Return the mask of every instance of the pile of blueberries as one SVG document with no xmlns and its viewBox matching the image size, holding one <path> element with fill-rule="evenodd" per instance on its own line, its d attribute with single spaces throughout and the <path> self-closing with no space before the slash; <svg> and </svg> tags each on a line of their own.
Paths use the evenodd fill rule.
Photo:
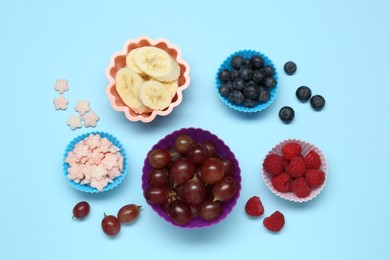
<svg viewBox="0 0 390 260">
<path fill-rule="evenodd" d="M 252 108 L 261 103 L 266 103 L 270 98 L 270 90 L 276 86 L 277 82 L 274 76 L 275 71 L 273 66 L 264 64 L 264 58 L 259 55 L 254 55 L 249 58 L 245 58 L 240 55 L 232 56 L 230 63 L 233 69 L 233 70 L 223 69 L 219 72 L 218 77 L 222 83 L 219 88 L 220 95 L 228 99 L 232 104 L 249 108 Z"/>
<path fill-rule="evenodd" d="M 319 111 L 325 106 L 325 99 L 320 95 L 316 95 L 312 96 L 312 93 L 310 88 L 306 86 L 301 86 L 297 88 L 296 93 L 297 98 L 302 102 L 307 102 L 310 98 L 310 104 L 314 110 Z M 285 123 L 289 123 L 294 119 L 295 113 L 292 107 L 288 106 L 285 106 L 280 109 L 279 114 L 280 119 Z M 297 68 L 297 66 L 293 61 L 289 61 L 285 63 L 284 67 L 284 71 L 285 71 L 287 75 L 292 75 L 296 72 Z"/>
</svg>

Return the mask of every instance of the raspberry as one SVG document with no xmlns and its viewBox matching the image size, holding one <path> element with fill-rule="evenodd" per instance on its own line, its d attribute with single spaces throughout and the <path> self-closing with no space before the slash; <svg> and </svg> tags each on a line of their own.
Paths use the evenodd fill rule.
<svg viewBox="0 0 390 260">
<path fill-rule="evenodd" d="M 305 176 L 307 183 L 311 188 L 315 188 L 320 186 L 324 183 L 325 179 L 325 175 L 323 171 L 315 169 L 310 169 L 306 171 Z"/>
<path fill-rule="evenodd" d="M 273 175 L 277 175 L 281 173 L 284 169 L 284 161 L 282 157 L 278 155 L 274 154 L 268 154 L 264 160 L 263 165 L 265 171 Z"/>
<path fill-rule="evenodd" d="M 276 211 L 268 217 L 266 217 L 263 221 L 263 225 L 270 231 L 275 232 L 279 232 L 283 227 L 285 223 L 285 219 L 283 214 L 281 212 L 277 211 Z"/>
<path fill-rule="evenodd" d="M 249 216 L 256 217 L 261 216 L 264 212 L 264 208 L 260 199 L 258 196 L 252 196 L 247 202 L 245 206 L 245 211 Z"/>
<path fill-rule="evenodd" d="M 284 145 L 284 147 L 282 149 L 282 153 L 284 157 L 288 160 L 290 160 L 295 157 L 300 156 L 301 154 L 302 149 L 300 144 L 296 142 L 291 142 Z"/>
<path fill-rule="evenodd" d="M 291 191 L 291 179 L 289 175 L 286 173 L 284 172 L 276 176 L 273 176 L 272 180 L 272 184 L 275 189 L 276 190 L 283 193 Z"/>
<path fill-rule="evenodd" d="M 307 169 L 319 169 L 319 168 L 321 165 L 321 161 L 320 157 L 314 150 L 310 150 L 308 154 L 304 157 L 304 159 L 306 166 Z"/>
<path fill-rule="evenodd" d="M 303 178 L 299 178 L 293 181 L 291 185 L 292 189 L 292 190 L 296 195 L 296 196 L 300 198 L 304 198 L 309 196 L 311 192 L 311 190 L 305 178 L 301 177 Z"/>
<path fill-rule="evenodd" d="M 286 173 L 292 178 L 299 178 L 304 176 L 306 171 L 306 165 L 303 158 L 301 157 L 296 157 L 292 158 L 288 166 L 285 167 Z"/>
</svg>

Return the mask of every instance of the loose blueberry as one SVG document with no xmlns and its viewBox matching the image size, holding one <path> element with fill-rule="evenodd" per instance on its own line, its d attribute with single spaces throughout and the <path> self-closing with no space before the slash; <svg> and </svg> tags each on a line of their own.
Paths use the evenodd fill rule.
<svg viewBox="0 0 390 260">
<path fill-rule="evenodd" d="M 231 76 L 231 74 L 229 70 L 225 69 L 221 70 L 219 74 L 219 78 L 222 82 L 226 82 L 226 81 L 230 80 Z"/>
<path fill-rule="evenodd" d="M 325 99 L 320 95 L 315 95 L 311 97 L 310 102 L 311 105 L 314 110 L 318 111 L 322 109 L 325 105 Z"/>
<path fill-rule="evenodd" d="M 288 106 L 285 106 L 280 109 L 279 114 L 280 119 L 285 123 L 289 123 L 294 119 L 295 113 L 293 109 L 292 108 Z"/>
<path fill-rule="evenodd" d="M 265 75 L 265 76 L 269 77 L 274 75 L 275 71 L 273 67 L 274 66 L 269 65 L 265 65 L 262 69 Z"/>
<path fill-rule="evenodd" d="M 230 62 L 232 67 L 237 70 L 241 68 L 242 65 L 243 67 L 244 61 L 245 60 L 243 56 L 238 56 L 240 55 L 232 57 L 231 62 Z"/>
<path fill-rule="evenodd" d="M 296 91 L 296 95 L 299 100 L 303 102 L 305 102 L 310 99 L 312 93 L 310 88 L 306 86 L 300 86 Z"/>
<path fill-rule="evenodd" d="M 249 81 L 252 77 L 253 73 L 252 69 L 248 66 L 243 66 L 239 69 L 239 73 L 240 77 L 246 81 Z"/>
<path fill-rule="evenodd" d="M 228 97 L 231 92 L 233 89 L 233 84 L 229 81 L 225 83 L 220 86 L 219 91 L 220 95 L 224 97 Z"/>
<path fill-rule="evenodd" d="M 264 65 L 264 61 L 263 57 L 262 57 L 259 55 L 254 55 L 250 58 L 251 66 L 252 64 L 252 69 L 261 69 Z"/>
<path fill-rule="evenodd" d="M 244 102 L 245 98 L 242 92 L 237 90 L 233 90 L 230 94 L 228 98 L 230 102 L 234 104 L 235 105 L 240 105 Z"/>
<path fill-rule="evenodd" d="M 245 79 L 240 78 L 236 78 L 234 81 L 233 87 L 235 90 L 239 90 L 240 91 L 244 90 L 246 84 L 244 80 Z"/>
<path fill-rule="evenodd" d="M 275 87 L 277 82 L 276 83 L 276 79 L 272 77 L 267 77 L 265 78 L 263 83 L 264 87 L 269 88 L 273 88 Z"/>
<path fill-rule="evenodd" d="M 237 78 L 239 77 L 239 71 L 234 69 L 231 71 L 230 72 L 230 80 L 233 81 Z"/>
<path fill-rule="evenodd" d="M 259 90 L 259 94 L 258 98 L 259 102 L 265 103 L 266 102 L 270 99 L 270 94 L 268 90 L 262 87 L 261 86 Z"/>
<path fill-rule="evenodd" d="M 262 84 L 262 82 L 265 77 L 265 73 L 261 70 L 254 70 L 253 72 L 252 79 L 255 83 L 260 84 Z"/>
<path fill-rule="evenodd" d="M 284 66 L 284 70 L 288 75 L 292 75 L 296 72 L 297 68 L 297 66 L 293 61 L 290 61 L 286 62 Z"/>
<path fill-rule="evenodd" d="M 251 108 L 255 107 L 258 103 L 258 102 L 257 100 L 249 99 L 248 98 L 244 100 L 244 106 L 250 108 Z"/>
<path fill-rule="evenodd" d="M 247 82 L 243 91 L 244 97 L 248 99 L 256 99 L 258 97 L 259 93 L 259 87 L 255 82 L 251 81 Z"/>
</svg>

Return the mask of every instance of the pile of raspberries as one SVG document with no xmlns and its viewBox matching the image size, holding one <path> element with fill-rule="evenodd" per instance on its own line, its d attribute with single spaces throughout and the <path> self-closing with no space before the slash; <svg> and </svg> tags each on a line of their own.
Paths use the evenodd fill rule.
<svg viewBox="0 0 390 260">
<path fill-rule="evenodd" d="M 274 189 L 282 193 L 292 192 L 299 198 L 305 198 L 309 196 L 311 192 L 311 190 L 320 186 L 325 182 L 325 173 L 320 169 L 321 165 L 321 158 L 314 150 L 310 150 L 304 157 L 302 154 L 302 148 L 300 144 L 296 142 L 289 142 L 282 147 L 282 155 L 272 154 L 267 155 L 263 163 L 263 168 L 272 178 L 272 184 Z"/>
</svg>

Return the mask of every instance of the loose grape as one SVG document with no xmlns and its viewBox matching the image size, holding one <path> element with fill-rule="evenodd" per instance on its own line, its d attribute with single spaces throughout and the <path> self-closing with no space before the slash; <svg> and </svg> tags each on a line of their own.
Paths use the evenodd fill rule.
<svg viewBox="0 0 390 260">
<path fill-rule="evenodd" d="M 117 218 L 119 219 L 121 223 L 129 223 L 134 221 L 139 215 L 141 207 L 134 204 L 129 204 L 127 205 L 126 205 L 121 208 L 120 209 L 117 214 Z"/>
<path fill-rule="evenodd" d="M 178 200 L 177 200 L 170 202 L 169 209 L 169 215 L 172 221 L 178 225 L 186 225 L 192 218 L 192 213 L 190 208 L 187 204 L 182 201 Z"/>
<path fill-rule="evenodd" d="M 221 216 L 221 215 L 223 212 L 223 204 L 221 201 L 217 201 L 207 200 L 201 204 L 198 208 L 198 213 L 199 217 L 206 221 L 211 221 L 216 219 Z"/>
<path fill-rule="evenodd" d="M 204 160 L 208 157 L 208 152 L 205 146 L 199 143 L 194 143 L 189 147 L 187 152 L 186 154 L 189 159 L 194 163 L 197 165 L 198 165 L 202 164 Z"/>
<path fill-rule="evenodd" d="M 219 159 L 215 158 L 207 158 L 203 163 L 201 167 L 201 178 L 205 183 L 210 184 L 214 184 L 222 180 L 224 176 L 224 166 L 222 162 Z"/>
<path fill-rule="evenodd" d="M 169 174 L 167 169 L 165 168 L 160 169 L 152 168 L 149 173 L 149 175 L 148 180 L 150 184 L 157 186 L 159 185 L 164 186 L 168 185 L 169 181 Z"/>
<path fill-rule="evenodd" d="M 148 158 L 150 165 L 154 168 L 164 168 L 168 166 L 170 162 L 171 156 L 170 152 L 168 150 L 164 149 L 155 149 L 157 150 L 154 150 L 149 154 Z"/>
<path fill-rule="evenodd" d="M 180 153 L 185 154 L 190 146 L 195 142 L 193 140 L 189 135 L 183 134 L 175 138 L 175 141 L 174 146 L 177 152 L 178 151 Z"/>
<path fill-rule="evenodd" d="M 201 203 L 205 199 L 206 195 L 206 188 L 204 184 L 200 181 L 196 179 L 191 179 L 184 184 L 183 189 L 183 194 L 186 202 L 191 205 L 197 205 Z"/>
<path fill-rule="evenodd" d="M 215 198 L 216 198 L 221 201 L 225 201 L 229 200 L 234 197 L 234 196 L 237 192 L 237 186 L 236 182 L 233 177 L 229 176 L 227 176 L 222 180 L 214 185 L 214 189 L 213 190 Z"/>
<path fill-rule="evenodd" d="M 74 206 L 73 211 L 73 218 L 75 218 L 80 219 L 85 217 L 89 214 L 90 208 L 90 207 L 89 203 L 85 201 L 81 201 Z"/>
<path fill-rule="evenodd" d="M 175 184 L 183 184 L 190 179 L 195 175 L 195 165 L 187 158 L 183 157 L 178 159 L 177 159 L 172 165 L 169 173 L 172 180 Z"/>
<path fill-rule="evenodd" d="M 121 228 L 121 224 L 118 218 L 112 215 L 105 215 L 104 213 L 104 217 L 101 223 L 101 225 L 103 232 L 109 236 L 114 236 L 118 234 Z"/>
<path fill-rule="evenodd" d="M 168 187 L 164 186 L 149 186 L 147 190 L 145 190 L 144 195 L 144 196 L 148 203 L 153 204 L 160 204 L 167 200 L 169 196 L 170 191 L 169 191 Z"/>
</svg>

